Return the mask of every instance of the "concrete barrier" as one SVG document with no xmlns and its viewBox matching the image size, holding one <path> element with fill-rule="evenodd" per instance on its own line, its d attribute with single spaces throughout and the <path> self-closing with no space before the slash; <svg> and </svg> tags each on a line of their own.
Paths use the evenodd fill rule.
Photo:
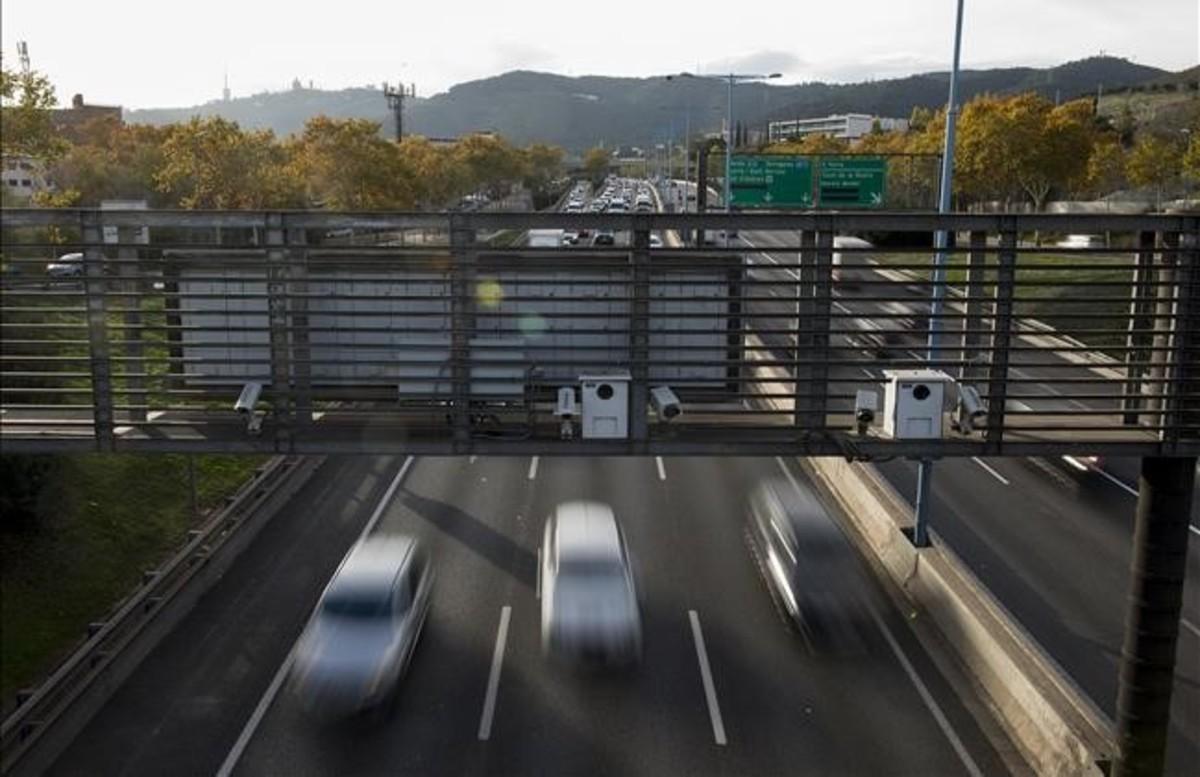
<svg viewBox="0 0 1200 777">
<path fill-rule="evenodd" d="M 991 713 L 1037 775 L 1099 777 L 1116 751 L 1114 725 L 933 531 L 929 548 L 916 549 L 905 532 L 913 525 L 913 508 L 871 465 L 826 457 L 798 458 L 812 481 L 850 524 L 846 528 L 872 565 L 899 590 L 911 608 L 934 626 L 944 655 L 933 658 L 947 660 Z M 792 389 L 786 373 L 778 367 L 763 365 L 756 368 L 759 375 L 779 382 L 755 384 L 761 394 L 783 394 Z M 776 409 L 792 409 L 791 400 L 762 399 Z M 760 339 L 748 334 L 747 345 L 762 347 Z"/>
<path fill-rule="evenodd" d="M 1101 775 L 1115 750 L 1114 726 L 934 533 L 931 547 L 915 549 L 904 530 L 912 525 L 912 508 L 872 466 L 833 458 L 809 458 L 799 460 L 812 479 L 842 509 L 861 548 L 873 557 L 918 613 L 930 619 L 953 653 L 953 658 L 983 699 L 1037 775 Z"/>
</svg>

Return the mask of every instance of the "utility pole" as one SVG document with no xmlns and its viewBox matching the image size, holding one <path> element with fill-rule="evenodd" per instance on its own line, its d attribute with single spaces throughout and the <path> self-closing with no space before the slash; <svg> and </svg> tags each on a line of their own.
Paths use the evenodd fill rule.
<svg viewBox="0 0 1200 777">
<path fill-rule="evenodd" d="M 404 101 L 415 97 L 415 84 L 410 84 L 407 89 L 403 84 L 398 82 L 395 88 L 387 83 L 383 82 L 383 92 L 394 115 L 395 127 L 395 138 L 398 143 L 403 140 L 403 111 Z"/>
<path fill-rule="evenodd" d="M 958 0 L 952 66 L 949 88 L 944 144 L 940 180 L 938 213 L 945 214 L 950 211 L 957 111 L 957 87 L 960 57 L 963 10 L 963 0 Z M 945 229 L 935 231 L 935 249 L 926 361 L 932 362 L 938 358 L 941 338 L 941 314 L 946 272 L 948 233 Z M 930 492 L 933 464 L 927 457 L 919 460 L 913 543 L 917 547 L 928 546 L 928 520 L 930 509 Z"/>
</svg>

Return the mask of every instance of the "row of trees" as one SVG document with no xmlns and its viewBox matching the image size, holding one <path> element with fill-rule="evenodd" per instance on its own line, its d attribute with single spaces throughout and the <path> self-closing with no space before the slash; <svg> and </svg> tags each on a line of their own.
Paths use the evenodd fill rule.
<svg viewBox="0 0 1200 777">
<path fill-rule="evenodd" d="M 1063 197 L 1102 197 L 1129 185 L 1155 189 L 1159 198 L 1174 186 L 1200 183 L 1200 115 L 1193 117 L 1191 132 L 1177 132 L 1173 135 L 1137 132 L 1094 115 L 1091 100 L 1079 100 L 1057 105 L 1033 92 L 1009 97 L 981 95 L 963 105 L 958 121 L 955 154 L 955 195 L 960 205 L 981 201 L 1029 202 L 1039 210 L 1051 195 Z M 914 110 L 908 131 L 873 131 L 855 143 L 819 135 L 768 146 L 765 152 L 814 154 L 831 153 L 934 154 L 942 153 L 945 121 L 944 111 Z"/>
<path fill-rule="evenodd" d="M 322 207 L 339 210 L 399 210 L 446 207 L 470 192 L 484 192 L 496 198 L 520 182 L 533 193 L 535 200 L 544 197 L 564 172 L 564 150 L 539 143 L 520 149 L 491 134 L 470 135 L 452 144 L 435 144 L 413 135 L 398 143 L 382 137 L 379 123 L 361 119 L 312 118 L 299 135 L 280 139 L 268 130 L 248 130 L 220 117 L 194 118 L 187 122 L 162 126 L 128 125 L 111 118 L 96 119 L 83 127 L 70 142 L 55 132 L 49 114 L 55 103 L 53 87 L 38 74 L 3 70 L 3 153 L 29 155 L 43 161 L 55 189 L 38 197 L 43 204 L 91 206 L 105 199 L 146 199 L 153 206 L 203 209 Z"/>
</svg>

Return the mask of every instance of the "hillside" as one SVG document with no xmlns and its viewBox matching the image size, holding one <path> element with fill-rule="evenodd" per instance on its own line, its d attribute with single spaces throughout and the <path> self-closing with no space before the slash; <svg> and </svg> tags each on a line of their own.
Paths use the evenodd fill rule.
<svg viewBox="0 0 1200 777">
<path fill-rule="evenodd" d="M 526 71 L 516 71 L 455 86 L 443 93 L 413 100 L 406 105 L 406 129 L 428 136 L 445 137 L 490 128 L 519 144 L 543 140 L 578 151 L 600 143 L 642 145 L 665 138 L 671 121 L 680 136 L 689 104 L 693 132 L 717 130 L 725 111 L 725 86 L 709 79 L 645 79 L 596 76 L 572 77 Z M 790 118 L 851 111 L 906 118 L 916 106 L 937 107 L 945 103 L 949 73 L 942 72 L 852 84 L 810 83 L 782 86 L 758 83 L 739 86 L 735 93 L 735 115 L 750 126 L 760 126 L 772 118 Z M 380 90 L 364 88 L 328 91 L 301 88 L 185 108 L 126 111 L 126 121 L 157 124 L 184 120 L 193 115 L 221 115 L 247 127 L 270 128 L 282 136 L 299 130 L 307 118 L 323 113 L 335 117 L 361 117 L 378 121 L 391 131 L 392 120 Z M 1099 84 L 1107 90 L 1136 85 L 1172 75 L 1162 70 L 1110 57 L 1095 57 L 1050 68 L 1012 68 L 962 71 L 960 89 L 964 100 L 983 92 L 1004 93 L 1034 90 L 1054 99 L 1094 94 Z"/>
</svg>

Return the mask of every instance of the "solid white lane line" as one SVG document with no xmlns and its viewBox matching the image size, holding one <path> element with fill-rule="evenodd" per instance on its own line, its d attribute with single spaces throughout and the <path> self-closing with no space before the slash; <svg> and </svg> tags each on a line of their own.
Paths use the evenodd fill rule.
<svg viewBox="0 0 1200 777">
<path fill-rule="evenodd" d="M 872 373 L 872 371 L 866 368 L 860 368 L 860 370 L 867 378 L 871 379 L 875 379 L 876 376 Z"/>
<path fill-rule="evenodd" d="M 972 456 L 971 460 L 1003 484 L 1007 486 L 1011 483 L 1000 474 L 1000 473 L 978 457 Z"/>
<path fill-rule="evenodd" d="M 775 459 L 779 467 L 796 491 L 802 493 L 807 493 L 799 484 L 788 468 L 783 460 L 781 456 L 776 456 Z"/>
<path fill-rule="evenodd" d="M 217 773 L 217 777 L 229 777 L 232 773 L 258 727 L 277 695 L 295 659 L 296 644 L 292 648 L 275 674 Z M 360 536 L 360 539 L 368 535 L 380 518 L 388 505 L 414 460 L 414 456 L 408 456 L 377 506 Z"/>
<path fill-rule="evenodd" d="M 539 456 L 533 456 L 531 460 L 527 476 L 529 480 L 535 480 L 537 473 L 539 460 Z"/>
<path fill-rule="evenodd" d="M 478 740 L 488 740 L 490 736 L 495 709 L 501 670 L 511 614 L 511 606 L 506 605 L 502 607 L 493 658 L 478 733 Z"/>
<path fill-rule="evenodd" d="M 696 648 L 701 675 L 715 740 L 716 744 L 722 746 L 726 745 L 726 736 L 713 681 L 704 641 L 696 610 L 689 610 L 689 618 Z"/>
<path fill-rule="evenodd" d="M 661 456 L 656 456 L 655 458 L 658 475 L 660 480 L 665 481 L 666 479 L 666 474 L 663 460 Z"/>
<path fill-rule="evenodd" d="M 1181 617 L 1180 621 L 1181 625 L 1186 629 L 1190 631 L 1198 638 L 1200 638 L 1200 628 L 1199 628 L 1187 620 Z"/>
<path fill-rule="evenodd" d="M 1087 462 L 1085 466 L 1103 477 L 1135 498 L 1138 498 L 1138 490 L 1101 468 Z"/>
<path fill-rule="evenodd" d="M 415 457 L 410 455 L 406 459 L 374 511 L 360 535 L 360 539 L 366 537 L 374 528 L 382 516 L 414 461 Z"/>
<path fill-rule="evenodd" d="M 217 773 L 217 777 L 229 777 L 232 773 L 254 733 L 280 689 L 295 658 L 295 647 L 293 646 L 262 697 Z"/>
<path fill-rule="evenodd" d="M 873 608 L 869 611 L 894 654 L 955 751 L 967 772 L 973 777 L 983 777 L 982 772 L 967 751 L 934 698 L 918 675 L 890 630 Z"/>
</svg>

